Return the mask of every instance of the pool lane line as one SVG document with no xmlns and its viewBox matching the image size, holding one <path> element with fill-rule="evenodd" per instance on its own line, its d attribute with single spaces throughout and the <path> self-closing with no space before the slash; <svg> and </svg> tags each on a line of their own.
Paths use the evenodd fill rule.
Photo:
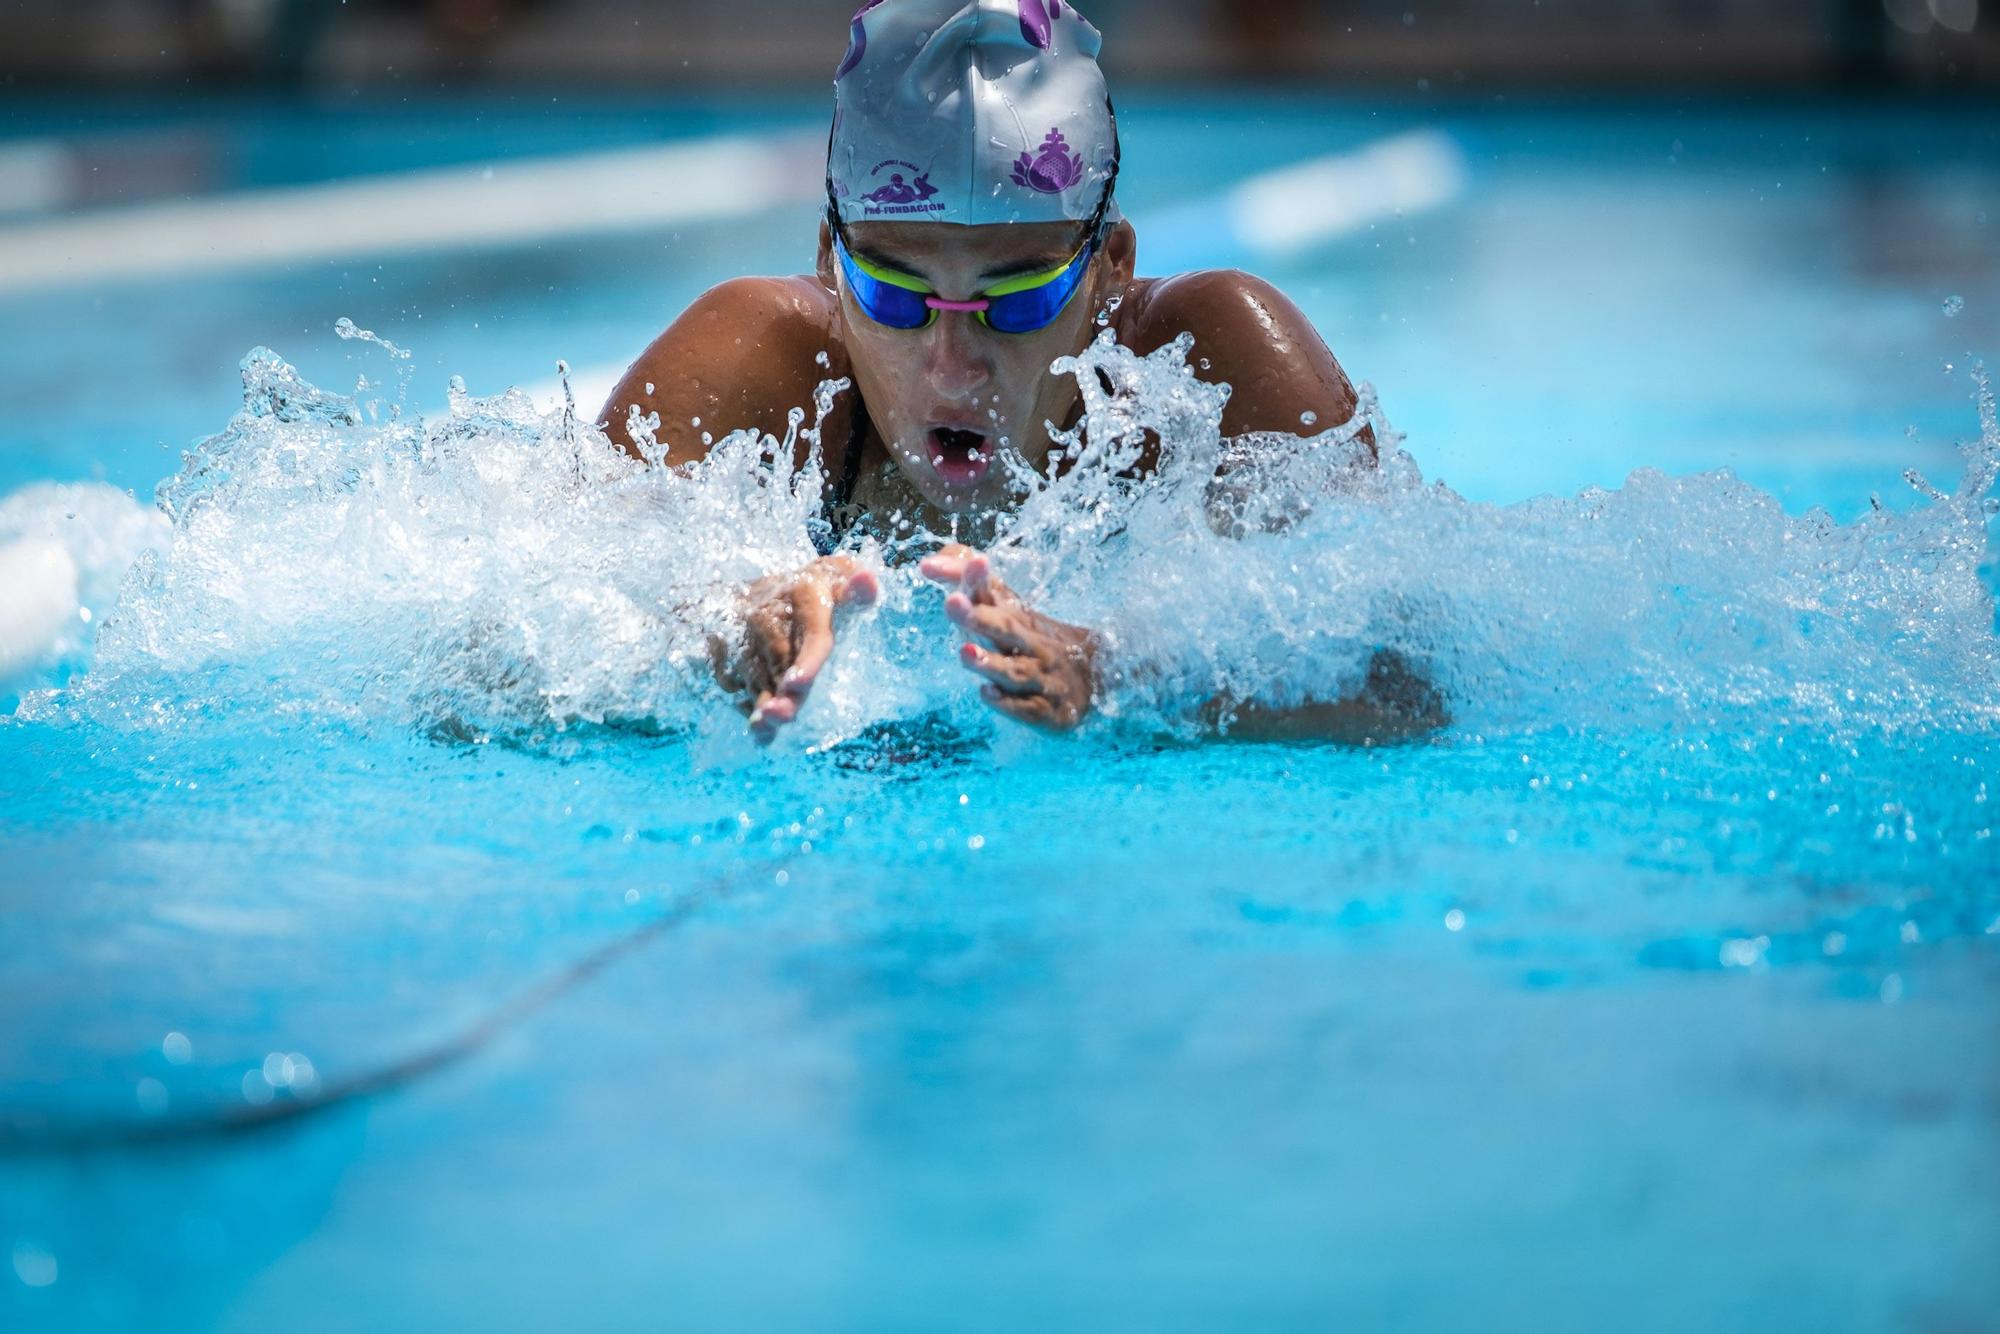
<svg viewBox="0 0 2000 1334">
<path fill-rule="evenodd" d="M 575 991 L 614 965 L 692 920 L 700 910 L 729 896 L 741 882 L 761 875 L 767 879 L 794 859 L 782 858 L 751 871 L 727 873 L 683 897 L 660 916 L 593 951 L 482 1016 L 457 1034 L 388 1064 L 346 1078 L 325 1081 L 309 1096 L 275 1097 L 265 1104 L 219 1104 L 192 1116 L 63 1125 L 28 1120 L 20 1112 L 0 1113 L 0 1160 L 150 1148 L 228 1140 L 296 1124 L 314 1116 L 402 1088 L 474 1056 L 510 1028 Z"/>
<path fill-rule="evenodd" d="M 647 147 L 548 157 L 530 157 L 94 210 L 0 227 L 0 294 L 143 279 L 181 277 L 263 267 L 444 252 L 746 218 L 783 205 L 810 203 L 823 192 L 824 135 L 797 134 L 717 136 Z"/>
<path fill-rule="evenodd" d="M 1249 176 L 1220 192 L 1148 212 L 1143 221 L 1144 252 L 1164 270 L 1205 267 L 1239 261 L 1283 261 L 1388 221 L 1434 211 L 1457 201 L 1466 191 L 1471 176 L 1465 150 L 1454 135 L 1435 127 L 1394 134 L 1341 152 L 1314 157 Z"/>
</svg>

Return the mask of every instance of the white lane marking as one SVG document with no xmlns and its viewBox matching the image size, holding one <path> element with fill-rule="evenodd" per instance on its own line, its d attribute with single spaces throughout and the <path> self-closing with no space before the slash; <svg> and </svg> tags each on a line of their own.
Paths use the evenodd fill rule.
<svg viewBox="0 0 2000 1334">
<path fill-rule="evenodd" d="M 824 170 L 814 136 L 730 136 L 637 149 L 426 170 L 184 201 L 154 203 L 0 228 L 0 293 L 77 284 L 223 271 L 257 266 L 442 251 L 740 217 L 819 194 Z"/>
<path fill-rule="evenodd" d="M 1319 158 L 1250 178 L 1229 191 L 1228 210 L 1231 230 L 1252 250 L 1261 254 L 1292 254 L 1384 219 L 1428 211 L 1454 200 L 1466 187 L 1466 167 L 1462 150 L 1452 137 L 1434 129 L 1397 135 L 1353 152 Z"/>
<path fill-rule="evenodd" d="M 1177 265 L 1195 266 L 1223 262 L 1235 254 L 1261 260 L 1295 255 L 1390 218 L 1415 215 L 1448 204 L 1464 192 L 1468 175 L 1463 151 L 1452 135 L 1428 128 L 1395 135 L 1351 151 L 1314 158 L 1246 178 L 1220 193 L 1152 212 L 1141 220 L 1141 242 Z"/>
</svg>

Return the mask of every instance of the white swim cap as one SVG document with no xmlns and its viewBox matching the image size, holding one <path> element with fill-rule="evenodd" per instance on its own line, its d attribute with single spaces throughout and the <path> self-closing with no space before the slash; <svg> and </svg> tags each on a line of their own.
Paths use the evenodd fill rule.
<svg viewBox="0 0 2000 1334">
<path fill-rule="evenodd" d="M 1102 216 L 1116 178 L 1119 153 L 1115 121 L 1098 58 L 1102 36 L 1065 0 L 869 0 L 852 20 L 850 47 L 835 76 L 835 110 L 829 150 L 828 189 L 838 219 L 928 221 L 964 224 L 1080 221 Z"/>
</svg>

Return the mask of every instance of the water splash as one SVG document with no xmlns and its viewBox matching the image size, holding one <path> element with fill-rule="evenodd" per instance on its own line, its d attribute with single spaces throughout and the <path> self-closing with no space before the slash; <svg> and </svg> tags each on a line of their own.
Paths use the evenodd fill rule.
<svg viewBox="0 0 2000 1334">
<path fill-rule="evenodd" d="M 1503 506 L 1470 501 L 1427 482 L 1367 392 L 1354 420 L 1312 436 L 1223 439 L 1219 427 L 1230 390 L 1196 378 L 1186 337 L 1143 358 L 1104 336 L 1056 369 L 1076 376 L 1086 415 L 1076 431 L 1058 434 L 1063 465 L 1050 477 L 1016 466 L 1017 506 L 991 542 L 1001 573 L 1036 604 L 1102 633 L 1117 684 L 1101 702 L 1108 723 L 1149 733 L 1203 727 L 1213 698 L 1281 704 L 1332 699 L 1356 688 L 1381 649 L 1414 662 L 1449 698 L 1457 727 L 1467 731 L 1610 729 L 1687 725 L 1839 733 L 2000 727 L 2000 640 L 1996 641 L 1987 527 L 2000 448 L 1991 391 L 1981 380 L 1979 441 L 1967 447 L 1962 478 L 1949 492 L 1912 477 L 1925 500 L 1843 525 L 1821 510 L 1789 516 L 1774 498 L 1724 472 L 1677 478 L 1637 471 L 1619 488 Z M 459 737 L 533 739 L 585 724 L 740 736 L 740 721 L 710 681 L 710 636 L 732 632 L 735 589 L 813 558 L 808 532 L 820 520 L 819 422 L 848 385 L 829 380 L 781 438 L 724 435 L 704 463 L 669 472 L 658 462 L 657 420 L 629 423 L 642 458 L 621 452 L 565 402 L 545 410 L 516 390 L 482 399 L 454 381 L 447 416 L 380 420 L 355 398 L 304 382 L 292 366 L 258 348 L 243 363 L 244 409 L 158 492 L 170 530 L 154 526 L 132 568 L 85 677 L 23 703 L 27 715 L 151 725 L 232 708 L 339 718 Z M 874 612 L 853 617 L 795 735 L 806 744 L 829 744 L 884 722 L 940 717 L 969 730 L 991 724 L 956 662 L 938 595 L 902 563 L 928 540 L 861 549 L 883 574 L 886 596 Z M 101 524 L 162 524 L 137 505 Z M 1155 475 L 1134 475 L 1158 441 Z"/>
<path fill-rule="evenodd" d="M 98 625 L 115 604 L 126 573 L 144 554 L 167 545 L 172 527 L 161 511 L 140 506 L 125 493 L 100 483 L 65 484 L 43 483 L 29 486 L 0 500 L 0 564 L 36 572 L 39 588 L 0 589 L 0 598 L 19 592 L 34 594 L 38 615 L 0 616 L 0 695 L 15 681 L 60 680 L 88 664 Z"/>
</svg>

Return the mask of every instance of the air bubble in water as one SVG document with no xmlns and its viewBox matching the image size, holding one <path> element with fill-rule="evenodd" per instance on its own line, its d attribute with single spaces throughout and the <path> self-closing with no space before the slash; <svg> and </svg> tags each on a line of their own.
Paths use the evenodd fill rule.
<svg viewBox="0 0 2000 1334">
<path fill-rule="evenodd" d="M 1956 317 L 1961 313 L 1964 307 L 1963 298 L 1956 293 L 1947 297 L 1942 304 L 1943 314 L 1947 317 Z"/>
</svg>

